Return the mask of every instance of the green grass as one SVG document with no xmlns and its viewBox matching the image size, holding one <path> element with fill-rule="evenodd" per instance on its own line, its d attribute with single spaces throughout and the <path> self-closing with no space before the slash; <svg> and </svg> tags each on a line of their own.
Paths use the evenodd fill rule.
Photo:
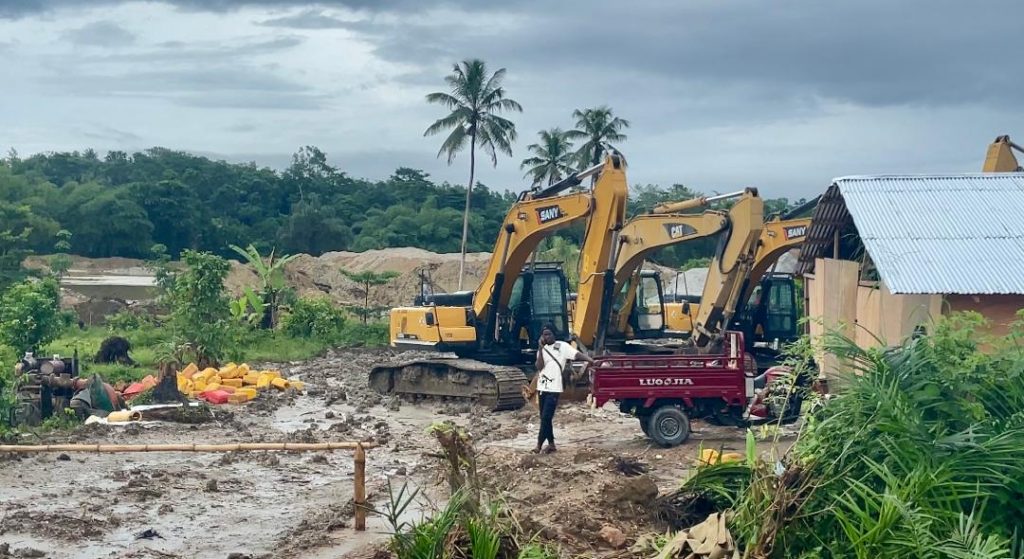
<svg viewBox="0 0 1024 559">
<path fill-rule="evenodd" d="M 107 382 L 135 381 L 155 372 L 161 355 L 167 355 L 171 336 L 168 329 L 155 326 L 146 326 L 137 329 L 112 332 L 103 327 L 71 328 L 50 344 L 42 355 L 58 354 L 69 357 L 77 348 L 82 364 L 83 374 L 99 373 Z M 387 325 L 378 323 L 365 325 L 355 321 L 347 324 L 329 340 L 314 338 L 298 338 L 289 336 L 279 331 L 252 331 L 240 336 L 240 341 L 224 359 L 239 362 L 275 362 L 300 361 L 323 355 L 330 347 L 379 347 L 387 344 Z M 93 364 L 92 360 L 104 339 L 114 335 L 125 337 L 133 345 L 129 355 L 138 363 L 135 367 L 117 364 Z"/>
</svg>

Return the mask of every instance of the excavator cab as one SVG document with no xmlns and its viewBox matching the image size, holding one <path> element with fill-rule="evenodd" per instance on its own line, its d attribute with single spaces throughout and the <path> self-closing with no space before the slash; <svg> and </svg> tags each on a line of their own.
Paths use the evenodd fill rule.
<svg viewBox="0 0 1024 559">
<path fill-rule="evenodd" d="M 798 323 L 798 310 L 794 277 L 790 274 L 774 273 L 765 276 L 754 289 L 742 309 L 737 312 L 733 327 L 743 332 L 745 337 L 753 342 L 755 348 L 769 348 L 776 351 L 784 344 L 792 342 L 799 337 Z"/>
<path fill-rule="evenodd" d="M 557 339 L 568 340 L 569 335 L 568 296 L 568 281 L 560 263 L 552 262 L 539 262 L 525 267 L 514 283 L 509 301 L 508 311 L 499 316 L 499 338 L 506 347 L 517 347 L 521 350 L 534 350 L 544 324 L 553 324 Z"/>
<path fill-rule="evenodd" d="M 636 300 L 632 307 L 629 323 L 632 330 L 634 339 L 646 339 L 663 337 L 665 331 L 664 294 L 660 278 L 657 272 L 652 270 L 643 270 L 640 275 L 636 293 Z"/>
</svg>

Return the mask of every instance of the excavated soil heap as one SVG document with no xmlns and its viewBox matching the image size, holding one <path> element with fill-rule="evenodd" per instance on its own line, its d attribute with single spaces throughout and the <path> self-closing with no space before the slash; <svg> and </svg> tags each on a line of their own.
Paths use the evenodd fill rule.
<svg viewBox="0 0 1024 559">
<path fill-rule="evenodd" d="M 436 293 L 457 291 L 459 264 L 459 254 L 440 254 L 417 248 L 389 248 L 358 253 L 350 252 L 330 252 L 317 257 L 301 255 L 286 266 L 286 282 L 301 296 L 326 295 L 339 304 L 362 304 L 364 287 L 345 276 L 341 271 L 356 272 L 394 272 L 400 275 L 383 286 L 370 287 L 370 304 L 388 307 L 411 304 L 420 289 L 420 270 L 426 270 Z M 466 260 L 466 275 L 463 290 L 473 290 L 480 282 L 491 253 L 468 253 Z M 243 264 L 234 261 L 226 283 L 231 292 L 240 293 L 244 285 L 254 285 L 257 280 L 255 273 Z"/>
</svg>

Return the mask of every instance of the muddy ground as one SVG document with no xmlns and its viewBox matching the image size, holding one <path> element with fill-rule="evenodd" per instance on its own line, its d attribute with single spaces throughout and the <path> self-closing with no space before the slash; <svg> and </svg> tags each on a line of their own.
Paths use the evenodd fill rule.
<svg viewBox="0 0 1024 559">
<path fill-rule="evenodd" d="M 560 451 L 550 455 L 531 455 L 538 425 L 535 411 L 529 407 L 513 412 L 493 413 L 449 403 L 405 403 L 368 391 L 365 376 L 371 363 L 394 356 L 386 350 L 341 351 L 304 363 L 281 364 L 284 374 L 308 381 L 307 394 L 266 394 L 246 405 L 216 407 L 217 420 L 199 426 L 154 422 L 121 426 L 92 425 L 21 442 L 137 443 L 373 440 L 383 445 L 368 452 L 368 491 L 373 505 L 383 506 L 389 478 L 396 489 L 405 482 L 422 490 L 424 497 L 406 513 L 412 521 L 444 499 L 447 492 L 434 440 L 426 430 L 435 421 L 451 420 L 469 429 L 479 453 L 480 476 L 510 507 L 523 528 L 561 545 L 565 553 L 599 557 L 613 548 L 598 535 L 606 525 L 618 529 L 631 541 L 641 534 L 666 529 L 648 510 L 654 494 L 670 492 L 688 475 L 700 445 L 743 452 L 743 432 L 694 422 L 694 435 L 686 445 L 671 449 L 652 448 L 635 421 L 610 408 L 593 410 L 582 403 L 562 404 L 554 422 Z M 0 455 L 0 557 L 165 558 L 311 558 L 372 557 L 387 539 L 387 527 L 379 517 L 371 517 L 366 533 L 352 529 L 352 453 L 259 452 L 218 454 L 177 453 Z M 626 477 L 618 466 L 623 460 L 640 463 L 647 473 Z"/>
</svg>

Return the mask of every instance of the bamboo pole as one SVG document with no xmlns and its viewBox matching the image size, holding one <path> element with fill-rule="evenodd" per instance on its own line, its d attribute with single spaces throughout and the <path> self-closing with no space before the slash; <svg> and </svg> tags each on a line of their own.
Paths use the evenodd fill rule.
<svg viewBox="0 0 1024 559">
<path fill-rule="evenodd" d="M 356 450 L 358 454 L 362 453 L 365 465 L 365 454 L 362 449 L 377 448 L 377 443 L 345 442 L 328 442 L 324 443 L 240 443 L 218 444 L 142 444 L 126 445 L 104 444 L 62 444 L 40 445 L 0 445 L 0 452 L 18 453 L 69 452 L 126 453 L 131 452 L 221 452 L 244 451 L 313 451 Z"/>
<path fill-rule="evenodd" d="M 355 529 L 358 531 L 365 531 L 366 527 L 366 511 L 365 476 L 366 455 L 362 445 L 360 443 L 355 450 L 354 463 L 354 481 Z"/>
</svg>

